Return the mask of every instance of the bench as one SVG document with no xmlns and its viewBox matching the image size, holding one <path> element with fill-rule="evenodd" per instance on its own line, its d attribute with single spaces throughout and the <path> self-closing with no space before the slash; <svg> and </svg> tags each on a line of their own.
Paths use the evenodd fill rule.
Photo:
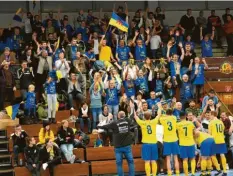
<svg viewBox="0 0 233 176">
<path fill-rule="evenodd" d="M 62 122 L 60 121 L 65 120 L 69 119 L 70 115 L 71 115 L 71 111 L 69 110 L 65 110 L 61 111 L 57 111 L 56 113 L 56 117 L 55 117 L 57 122 Z"/>
<path fill-rule="evenodd" d="M 57 176 L 84 176 L 89 175 L 89 163 L 78 164 L 74 163 L 76 164 L 61 164 L 56 166 L 54 170 L 54 175 Z M 14 168 L 15 176 L 31 176 L 31 174 L 26 167 L 16 167 Z M 41 171 L 41 176 L 49 176 L 49 172 L 48 168 L 45 172 L 42 168 Z"/>
<path fill-rule="evenodd" d="M 96 174 L 96 175 L 101 174 L 113 174 L 117 173 L 116 161 L 114 160 L 111 160 L 107 161 L 92 161 L 91 164 L 91 170 L 93 175 Z M 136 172 L 145 172 L 145 168 L 144 161 L 141 159 L 134 159 L 135 171 Z M 128 165 L 126 160 L 124 158 L 123 163 L 123 168 L 124 172 L 128 172 Z M 103 166 L 107 166 L 107 168 L 105 169 L 103 169 Z"/>
<path fill-rule="evenodd" d="M 86 148 L 86 153 L 87 161 L 91 161 L 108 160 L 115 160 L 115 158 L 114 147 L 100 147 L 98 148 Z M 141 145 L 132 145 L 132 151 L 134 158 L 140 158 L 141 156 Z"/>
</svg>

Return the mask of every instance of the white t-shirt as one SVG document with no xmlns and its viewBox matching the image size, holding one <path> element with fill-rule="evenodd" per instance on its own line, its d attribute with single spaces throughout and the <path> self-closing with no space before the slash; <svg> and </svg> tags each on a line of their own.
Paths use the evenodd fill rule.
<svg viewBox="0 0 233 176">
<path fill-rule="evenodd" d="M 98 39 L 94 39 L 94 53 L 95 55 L 99 54 L 99 40 Z"/>
<path fill-rule="evenodd" d="M 150 42 L 150 49 L 152 49 L 152 50 L 160 48 L 161 39 L 159 35 L 155 35 L 151 37 Z"/>
</svg>

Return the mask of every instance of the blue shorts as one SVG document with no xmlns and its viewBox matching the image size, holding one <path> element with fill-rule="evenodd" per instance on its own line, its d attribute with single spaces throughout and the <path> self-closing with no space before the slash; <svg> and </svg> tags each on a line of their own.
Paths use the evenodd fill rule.
<svg viewBox="0 0 233 176">
<path fill-rule="evenodd" d="M 201 156 L 208 157 L 212 156 L 216 154 L 215 151 L 215 142 L 213 138 L 208 138 L 202 142 L 200 147 L 201 155 Z"/>
<path fill-rule="evenodd" d="M 190 158 L 195 158 L 195 145 L 191 146 L 180 146 L 180 152 L 181 150 L 180 154 L 180 158 L 183 159 L 187 158 L 192 159 Z"/>
<path fill-rule="evenodd" d="M 142 148 L 141 153 L 142 159 L 146 161 L 157 160 L 158 160 L 158 148 L 157 144 L 142 144 Z"/>
<path fill-rule="evenodd" d="M 180 153 L 179 144 L 178 146 L 178 141 L 174 142 L 164 142 L 163 145 L 163 154 L 164 156 L 171 155 L 171 154 L 174 155 L 179 155 Z"/>
<path fill-rule="evenodd" d="M 225 143 L 221 144 L 215 144 L 215 153 L 218 154 L 223 154 L 227 153 L 227 147 Z"/>
</svg>

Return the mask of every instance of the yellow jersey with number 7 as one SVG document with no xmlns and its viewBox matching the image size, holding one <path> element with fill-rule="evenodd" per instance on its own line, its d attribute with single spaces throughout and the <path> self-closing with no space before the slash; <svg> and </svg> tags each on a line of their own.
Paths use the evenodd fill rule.
<svg viewBox="0 0 233 176">
<path fill-rule="evenodd" d="M 182 146 L 193 146 L 195 144 L 193 132 L 194 132 L 195 127 L 193 123 L 194 122 L 186 121 L 182 121 L 178 123 L 177 124 L 177 128 L 179 141 L 179 145 Z"/>
<path fill-rule="evenodd" d="M 142 135 L 142 143 L 152 144 L 156 144 L 157 143 L 156 132 L 156 127 L 158 123 L 158 119 L 156 118 L 157 119 L 149 120 L 142 120 L 138 119 L 136 120 L 140 127 L 141 127 Z"/>
<path fill-rule="evenodd" d="M 217 119 L 215 119 L 210 122 L 208 127 L 210 132 L 214 139 L 216 144 L 221 144 L 225 143 L 224 131 L 225 127 L 222 121 Z"/>
<path fill-rule="evenodd" d="M 162 115 L 164 116 L 161 116 L 159 121 L 160 121 L 161 124 L 164 128 L 164 140 L 162 141 L 167 142 L 176 142 L 178 139 L 176 129 L 177 131 L 177 124 L 176 122 L 177 120 L 175 116 Z"/>
</svg>

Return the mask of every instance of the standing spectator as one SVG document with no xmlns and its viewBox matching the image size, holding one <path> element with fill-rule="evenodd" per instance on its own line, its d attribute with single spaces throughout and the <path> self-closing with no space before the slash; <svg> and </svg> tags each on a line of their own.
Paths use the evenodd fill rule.
<svg viewBox="0 0 233 176">
<path fill-rule="evenodd" d="M 24 152 L 24 148 L 26 147 L 26 137 L 28 137 L 28 134 L 23 130 L 22 129 L 21 125 L 16 125 L 15 128 L 15 132 L 11 134 L 11 138 L 13 142 L 13 146 L 14 160 L 14 166 L 17 166 L 18 164 L 18 154 L 22 152 Z"/>
<path fill-rule="evenodd" d="M 102 36 L 102 38 L 99 44 L 99 60 L 104 62 L 106 66 L 106 62 L 111 62 L 111 60 L 113 61 L 115 60 L 113 56 L 111 48 L 108 46 L 107 45 L 107 39 L 106 41 L 105 36 Z"/>
<path fill-rule="evenodd" d="M 193 83 L 193 95 L 197 95 L 195 97 L 199 103 L 202 94 L 203 92 L 203 87 L 205 82 L 204 71 L 206 69 L 208 69 L 208 66 L 205 60 L 205 58 L 202 58 L 202 60 L 203 64 L 200 63 L 200 58 L 196 57 L 194 61 L 194 63 L 192 66 L 193 60 L 191 60 L 189 68 L 190 71 L 192 71 L 191 75 L 193 76 L 191 77 L 195 77 Z"/>
<path fill-rule="evenodd" d="M 66 19 L 63 19 L 63 25 L 61 27 L 61 32 L 64 32 L 62 33 L 67 34 L 68 39 L 70 40 L 72 36 L 73 30 L 72 26 L 69 24 L 68 19 L 64 18 Z"/>
<path fill-rule="evenodd" d="M 38 60 L 39 60 L 38 66 L 37 68 L 37 72 L 35 80 L 36 80 L 36 87 L 39 94 L 40 95 L 42 94 L 43 86 L 43 85 L 45 82 L 48 76 L 48 74 L 51 70 L 52 72 L 52 64 L 53 60 L 52 62 L 52 57 L 48 56 L 48 52 L 45 50 L 42 51 L 42 56 L 39 56 Z"/>
<path fill-rule="evenodd" d="M 73 99 L 77 100 L 81 103 L 83 102 L 85 98 L 84 93 L 86 90 L 84 88 L 84 82 L 81 74 L 75 75 L 77 74 L 71 73 L 70 75 L 70 79 L 67 79 L 68 90 L 69 104 L 71 110 L 74 110 L 73 101 Z"/>
<path fill-rule="evenodd" d="M 69 122 L 67 120 L 63 120 L 61 124 L 63 124 L 62 125 L 58 131 L 57 133 L 58 139 L 60 146 L 61 150 L 65 156 L 66 160 L 71 163 L 74 163 L 76 157 L 73 153 L 74 134 L 73 129 L 69 127 Z"/>
<path fill-rule="evenodd" d="M 42 166 L 43 170 L 46 170 L 47 166 L 49 168 L 49 172 L 50 176 L 54 176 L 54 167 L 59 164 L 61 164 L 61 152 L 59 148 L 55 143 L 48 139 L 47 140 L 46 138 L 44 147 L 40 150 L 39 159 L 40 162 L 43 163 Z"/>
<path fill-rule="evenodd" d="M 35 31 L 38 35 L 39 36 L 40 36 L 42 32 L 41 27 L 42 29 L 42 23 L 40 17 L 40 15 L 35 15 L 34 18 L 33 24 L 32 28 L 33 26 L 33 31 Z"/>
<path fill-rule="evenodd" d="M 2 62 L 5 61 L 10 64 L 15 64 L 16 62 L 15 53 L 12 51 L 11 51 L 9 47 L 5 47 L 4 51 L 1 55 L 0 58 L 0 64 L 4 63 Z"/>
<path fill-rule="evenodd" d="M 125 62 L 128 64 L 128 60 L 129 58 L 133 58 L 133 56 L 131 52 L 130 51 L 129 47 L 127 45 L 126 47 L 124 41 L 122 38 L 119 42 L 119 45 L 116 50 L 116 57 L 117 61 L 121 64 L 119 65 L 122 65 L 124 61 Z"/>
<path fill-rule="evenodd" d="M 200 28 L 200 35 L 201 45 L 202 57 L 213 57 L 212 48 L 212 42 L 214 38 L 215 34 L 215 27 L 212 27 L 212 34 L 210 38 L 209 38 L 208 34 L 206 34 L 203 39 L 202 28 L 201 26 Z"/>
<path fill-rule="evenodd" d="M 88 41 L 88 37 L 89 29 L 86 25 L 86 23 L 87 22 L 83 21 L 82 20 L 81 25 L 78 29 L 77 27 L 76 34 L 77 34 L 81 33 L 82 35 L 82 39 L 85 43 L 86 42 Z"/>
<path fill-rule="evenodd" d="M 32 84 L 34 77 L 34 75 L 32 67 L 28 68 L 28 66 L 27 61 L 23 61 L 21 65 L 21 68 L 17 70 L 17 74 L 18 78 L 20 81 L 20 87 L 21 95 L 23 98 L 24 101 L 26 98 L 27 90 L 30 84 Z"/>
<path fill-rule="evenodd" d="M 32 39 L 32 29 L 33 21 L 33 17 L 31 13 L 32 12 L 27 12 L 26 16 L 27 15 L 24 19 L 23 17 L 24 27 L 25 32 L 24 39 L 25 43 L 27 43 L 31 41 Z"/>
<path fill-rule="evenodd" d="M 195 20 L 193 16 L 192 15 L 192 11 L 191 9 L 187 9 L 187 14 L 181 17 L 180 22 L 181 27 L 185 29 L 185 33 L 186 35 L 194 33 L 193 32 L 193 30 L 195 26 Z"/>
<path fill-rule="evenodd" d="M 39 141 L 37 145 L 41 145 L 41 146 L 45 144 L 46 140 L 48 139 L 53 142 L 54 140 L 54 134 L 50 126 L 50 122 L 48 120 L 44 120 L 43 122 L 43 126 L 40 130 L 39 133 L 38 137 L 39 135 Z"/>
<path fill-rule="evenodd" d="M 73 37 L 70 44 L 68 44 L 65 50 L 66 51 L 65 53 L 65 57 L 68 61 L 71 65 L 75 59 L 76 61 L 76 54 L 79 49 L 78 48 L 77 43 L 77 39 Z"/>
<path fill-rule="evenodd" d="M 220 17 L 215 15 L 215 10 L 211 10 L 211 14 L 208 18 L 207 28 L 209 33 L 210 33 L 212 29 L 212 34 L 214 29 L 217 31 L 215 33 L 216 37 L 216 41 L 219 47 L 220 46 L 221 48 L 221 44 L 222 30 L 222 26 Z"/>
<path fill-rule="evenodd" d="M 233 54 L 233 22 L 232 18 L 233 20 L 232 16 L 228 15 L 226 17 L 227 20 L 224 25 L 223 28 L 226 35 L 226 38 L 228 47 L 227 52 L 227 56 L 232 56 Z"/>
<path fill-rule="evenodd" d="M 228 16 L 230 16 L 230 20 L 233 20 L 233 17 L 230 13 L 230 8 L 226 8 L 225 10 L 225 14 L 222 15 L 222 17 L 224 24 L 230 21 L 226 18 L 228 18 Z"/>
<path fill-rule="evenodd" d="M 89 108 L 86 102 L 84 102 L 81 106 L 81 108 L 79 110 L 79 116 L 77 120 L 80 124 L 80 128 L 83 133 L 84 129 L 84 121 L 87 121 L 88 123 L 88 132 L 90 135 L 91 131 L 91 121 L 89 115 L 90 117 L 90 113 Z M 94 120 L 93 121 L 94 123 Z"/>
<path fill-rule="evenodd" d="M 51 26 L 52 26 L 56 29 L 60 28 L 59 27 L 58 21 L 55 19 L 54 20 L 53 13 L 51 10 L 48 14 L 48 18 L 43 21 L 43 25 L 44 27 L 48 27 L 48 24 L 50 20 L 51 22 Z"/>
<path fill-rule="evenodd" d="M 67 91 L 67 86 L 66 79 L 67 79 L 69 74 L 70 68 L 68 61 L 64 58 L 64 54 L 62 51 L 59 55 L 59 61 L 58 59 L 55 63 L 56 70 L 59 71 L 57 70 L 61 71 L 62 77 L 59 81 L 59 85 L 58 83 L 59 87 L 58 85 L 59 89 L 58 92 L 61 92 L 62 90 Z"/>
<path fill-rule="evenodd" d="M 89 90 L 91 102 L 91 107 L 93 119 L 93 124 L 92 128 L 95 129 L 96 129 L 96 123 L 99 122 L 99 117 L 102 112 L 102 102 L 103 86 L 101 82 L 100 83 L 100 78 L 99 80 L 94 80 L 94 82 L 91 86 Z"/>
<path fill-rule="evenodd" d="M 36 141 L 34 137 L 28 137 L 27 140 L 27 145 L 24 149 L 25 160 L 27 169 L 31 172 L 32 176 L 40 176 L 40 172 L 39 157 L 39 149 L 36 145 Z"/>
<path fill-rule="evenodd" d="M 118 80 L 114 81 L 113 79 L 109 81 L 107 81 L 108 76 L 106 76 L 104 83 L 104 85 L 106 96 L 105 100 L 107 105 L 108 105 L 109 111 L 109 112 L 113 114 L 114 120 L 117 120 L 117 115 L 119 108 L 119 99 L 118 94 L 120 90 L 121 86 L 121 83 L 117 81 L 120 81 Z"/>
<path fill-rule="evenodd" d="M 155 11 L 155 16 L 154 14 L 155 19 L 159 20 L 162 26 L 163 26 L 163 22 L 165 19 L 165 9 L 161 10 L 160 6 L 159 8 L 158 6 Z"/>
<path fill-rule="evenodd" d="M 150 39 L 150 43 L 151 55 L 153 59 L 157 59 L 158 57 L 158 51 L 160 47 L 160 45 L 162 41 L 161 42 L 161 38 L 160 36 L 156 34 L 156 32 L 155 27 L 152 32 L 152 37 Z"/>
<path fill-rule="evenodd" d="M 30 120 L 34 120 L 34 123 L 38 123 L 38 119 L 39 120 L 36 114 L 36 101 L 35 86 L 31 84 L 28 87 L 28 92 L 26 94 L 25 110 L 25 114 L 29 121 Z M 34 119 L 29 119 L 31 117 Z"/>
<path fill-rule="evenodd" d="M 86 16 L 84 15 L 84 11 L 82 10 L 80 10 L 78 14 L 77 21 L 78 22 L 78 26 L 76 27 L 79 27 L 80 26 L 82 21 L 86 21 Z"/>
<path fill-rule="evenodd" d="M 193 38 L 195 42 L 199 42 L 200 38 L 199 40 L 200 28 L 201 26 L 203 30 L 203 34 L 206 35 L 207 33 L 207 20 L 204 16 L 204 13 L 202 9 L 199 13 L 199 15 L 196 19 L 197 25 L 195 29 L 195 31 L 192 38 Z"/>
<path fill-rule="evenodd" d="M 220 101 L 216 106 L 214 103 L 213 98 L 209 98 L 207 103 L 203 110 L 203 114 L 207 112 L 208 111 L 215 111 L 217 114 L 218 115 L 221 104 Z"/>
<path fill-rule="evenodd" d="M 125 113 L 122 111 L 121 110 L 118 114 L 118 120 L 114 121 L 111 123 L 106 125 L 100 126 L 97 127 L 103 129 L 109 130 L 107 129 L 112 129 L 113 131 L 113 139 L 115 151 L 116 162 L 117 168 L 117 172 L 119 176 L 123 176 L 124 174 L 122 166 L 123 160 L 123 154 L 126 159 L 128 163 L 129 171 L 129 176 L 134 176 L 135 174 L 134 160 L 133 159 L 132 150 L 131 146 L 133 142 L 133 139 L 130 133 L 130 127 L 131 123 L 129 119 L 127 118 L 125 118 Z"/>
<path fill-rule="evenodd" d="M 56 81 L 54 75 L 53 76 L 51 71 L 49 74 L 49 75 L 48 79 L 45 84 L 46 94 L 47 94 L 48 110 L 48 120 L 52 123 L 56 123 L 55 116 L 56 118 L 56 108 L 57 104 L 56 85 Z"/>
<path fill-rule="evenodd" d="M 94 20 L 94 16 L 92 15 L 93 11 L 90 9 L 88 9 L 88 15 L 87 13 L 86 19 L 87 25 L 90 25 Z"/>
<path fill-rule="evenodd" d="M 224 126 L 224 131 L 225 139 L 227 146 L 228 146 L 230 138 L 230 134 L 229 133 L 232 127 L 231 121 L 228 116 L 226 112 L 222 112 L 220 115 L 221 119 L 219 119 L 223 122 Z"/>
<path fill-rule="evenodd" d="M 13 74 L 9 69 L 9 64 L 5 61 L 1 64 L 0 69 L 0 79 L 1 85 L 0 83 L 1 88 L 0 101 L 0 110 L 3 110 L 4 106 L 4 101 L 5 103 L 6 99 L 12 104 L 13 104 L 14 98 L 14 93 L 16 90 L 16 84 L 15 79 Z"/>
<path fill-rule="evenodd" d="M 185 109 L 185 113 L 188 114 L 190 111 L 195 117 L 199 117 L 201 114 L 201 109 L 197 107 L 196 106 L 196 105 L 195 101 L 191 99 L 189 102 L 189 107 Z"/>
<path fill-rule="evenodd" d="M 185 75 L 183 74 L 188 74 L 188 71 L 190 70 L 188 70 L 190 62 L 191 59 L 195 59 L 196 55 L 196 54 L 195 52 L 191 50 L 191 46 L 188 42 L 186 45 L 185 43 L 185 51 L 183 61 L 181 63 L 181 76 Z"/>
</svg>

